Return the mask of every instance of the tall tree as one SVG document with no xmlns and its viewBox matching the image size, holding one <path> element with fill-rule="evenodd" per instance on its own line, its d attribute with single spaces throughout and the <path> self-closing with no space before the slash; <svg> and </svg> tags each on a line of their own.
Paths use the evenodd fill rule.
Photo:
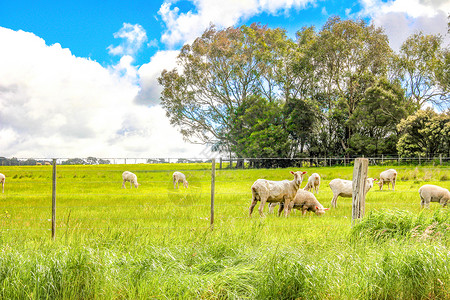
<svg viewBox="0 0 450 300">
<path fill-rule="evenodd" d="M 350 140 L 350 144 L 353 154 L 376 155 L 384 153 L 396 153 L 396 146 L 398 138 L 397 124 L 404 118 L 414 111 L 414 107 L 404 97 L 404 92 L 399 83 L 391 83 L 386 77 L 381 77 L 366 90 L 363 99 L 356 109 L 355 112 L 349 121 L 355 129 L 355 133 Z"/>
<path fill-rule="evenodd" d="M 208 29 L 190 45 L 184 45 L 178 57 L 178 68 L 170 71 L 164 70 L 158 80 L 163 89 L 161 96 L 161 102 L 172 124 L 179 128 L 185 139 L 196 142 L 214 145 L 231 152 L 232 142 L 229 138 L 229 132 L 232 126 L 230 116 L 234 110 L 242 105 L 250 95 L 262 96 L 272 102 L 280 98 L 280 91 L 274 71 L 278 70 L 277 63 L 288 47 L 282 46 L 289 42 L 283 29 L 270 29 L 255 23 L 250 26 L 244 26 L 217 31 L 213 26 Z"/>
<path fill-rule="evenodd" d="M 348 149 L 348 141 L 354 132 L 350 124 L 346 122 L 352 116 L 363 96 L 368 84 L 372 82 L 370 78 L 386 74 L 389 58 L 392 52 L 389 46 L 387 37 L 381 29 L 362 21 L 341 20 L 338 16 L 330 19 L 319 33 L 312 51 L 314 64 L 315 76 L 318 80 L 318 87 L 325 100 L 322 110 L 326 116 L 329 128 L 329 144 L 338 137 L 343 150 Z M 345 132 L 343 139 L 333 134 L 332 129 L 337 126 L 331 123 L 337 114 L 345 114 L 336 118 L 345 121 L 338 127 L 344 127 Z"/>
<path fill-rule="evenodd" d="M 450 58 L 449 49 L 442 49 L 442 37 L 439 35 L 426 35 L 421 32 L 412 35 L 402 44 L 397 61 L 398 74 L 402 81 L 405 89 L 407 98 L 416 103 L 420 108 L 427 104 L 431 104 L 441 108 L 450 107 L 450 86 L 449 82 L 450 62 Z"/>
</svg>

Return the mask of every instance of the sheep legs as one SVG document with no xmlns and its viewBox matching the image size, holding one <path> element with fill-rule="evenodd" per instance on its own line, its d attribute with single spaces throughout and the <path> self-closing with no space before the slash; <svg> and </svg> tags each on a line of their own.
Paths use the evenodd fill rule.
<svg viewBox="0 0 450 300">
<path fill-rule="evenodd" d="M 257 199 L 253 198 L 255 199 L 252 199 L 252 201 L 251 205 L 249 209 L 249 217 L 251 217 L 253 210 L 257 203 Z"/>
<path fill-rule="evenodd" d="M 278 212 L 278 216 L 280 216 L 282 211 L 283 211 L 284 208 L 285 216 L 286 217 L 288 216 L 290 211 L 289 210 L 290 199 L 284 199 L 284 202 L 280 202 L 280 206 Z"/>
<path fill-rule="evenodd" d="M 332 207 L 336 207 L 337 205 L 337 201 L 338 195 L 333 195 L 333 197 L 331 201 L 331 205 Z"/>
</svg>

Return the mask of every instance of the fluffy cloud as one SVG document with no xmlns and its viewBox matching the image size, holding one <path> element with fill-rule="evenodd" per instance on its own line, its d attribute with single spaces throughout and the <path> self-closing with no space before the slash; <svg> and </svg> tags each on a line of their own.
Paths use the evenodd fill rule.
<svg viewBox="0 0 450 300">
<path fill-rule="evenodd" d="M 222 1 L 219 6 L 216 1 L 202 0 L 191 0 L 195 7 L 196 11 L 180 12 L 178 7 L 172 5 L 172 1 L 166 1 L 159 10 L 159 14 L 166 27 L 166 31 L 162 34 L 161 41 L 171 47 L 183 43 L 190 42 L 202 33 L 211 23 L 220 28 L 232 26 L 240 21 L 264 12 L 271 14 L 287 13 L 290 9 L 301 9 L 310 3 L 314 3 L 316 0 L 234 0 Z"/>
<path fill-rule="evenodd" d="M 91 60 L 73 56 L 68 49 L 64 49 L 58 44 L 47 46 L 44 40 L 30 33 L 19 31 L 14 31 L 0 27 L 0 39 L 4 46 L 0 48 L 0 106 L 0 134 L 1 156 L 32 157 L 84 157 L 88 156 L 107 157 L 127 156 L 132 157 L 182 156 L 187 157 L 197 157 L 203 147 L 184 143 L 180 134 L 171 126 L 160 106 L 149 107 L 135 104 L 134 100 L 140 88 L 129 80 Z"/>
<path fill-rule="evenodd" d="M 157 105 L 159 102 L 160 95 L 162 88 L 158 85 L 157 79 L 161 73 L 164 69 L 171 70 L 176 67 L 176 58 L 180 51 L 171 50 L 166 51 L 159 51 L 152 57 L 150 62 L 141 66 L 139 69 L 138 74 L 139 74 L 141 90 L 136 98 L 136 103 L 148 105 Z"/>
<path fill-rule="evenodd" d="M 122 43 L 118 46 L 115 47 L 111 45 L 108 48 L 110 54 L 122 56 L 123 55 L 127 55 L 131 56 L 135 54 L 144 44 L 147 40 L 147 36 L 146 32 L 142 26 L 138 24 L 133 25 L 128 23 L 123 23 L 122 28 L 118 32 L 114 33 L 114 38 L 118 39 L 122 39 Z"/>
<path fill-rule="evenodd" d="M 398 50 L 406 38 L 412 34 L 421 31 L 427 34 L 441 34 L 445 39 L 448 44 L 450 36 L 446 35 L 447 29 L 447 17 L 450 10 L 450 2 L 445 0 L 394 0 L 385 2 L 381 0 L 360 0 L 364 10 L 359 14 L 362 16 L 368 16 L 376 26 L 382 26 L 389 37 L 391 46 L 394 50 Z"/>
</svg>

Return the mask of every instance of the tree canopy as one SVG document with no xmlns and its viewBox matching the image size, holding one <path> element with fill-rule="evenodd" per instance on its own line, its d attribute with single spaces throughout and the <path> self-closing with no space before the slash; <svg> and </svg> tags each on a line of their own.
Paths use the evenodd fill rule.
<svg viewBox="0 0 450 300">
<path fill-rule="evenodd" d="M 213 150 L 223 151 L 238 157 L 282 157 L 336 155 L 367 155 L 407 153 L 409 139 L 404 136 L 408 130 L 402 122 L 421 108 L 432 105 L 444 110 L 450 106 L 449 90 L 450 51 L 443 46 L 441 37 L 419 33 L 408 37 L 398 54 L 393 52 L 383 29 L 359 20 L 343 20 L 333 16 L 319 32 L 313 27 L 304 27 L 298 31 L 294 40 L 288 37 L 284 29 L 276 28 L 272 29 L 258 24 L 218 30 L 212 25 L 191 44 L 187 44 L 181 49 L 177 62 L 177 68 L 163 71 L 158 79 L 162 87 L 161 102 L 171 123 L 178 128 L 186 140 L 211 146 Z M 440 126 L 446 129 L 448 118 L 442 117 Z M 427 155 L 444 149 L 440 146 L 435 150 L 426 150 Z M 435 128 L 433 132 L 446 132 Z"/>
</svg>

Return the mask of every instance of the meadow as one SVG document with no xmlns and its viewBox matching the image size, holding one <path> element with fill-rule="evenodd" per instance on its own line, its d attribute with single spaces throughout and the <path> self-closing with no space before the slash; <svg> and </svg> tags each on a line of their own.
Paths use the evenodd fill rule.
<svg viewBox="0 0 450 300">
<path fill-rule="evenodd" d="M 431 203 L 430 209 L 421 210 L 418 188 L 426 182 L 450 188 L 450 167 L 443 166 L 369 166 L 369 176 L 378 178 L 380 171 L 393 167 L 399 172 L 396 191 L 379 191 L 377 184 L 366 196 L 366 217 L 351 227 L 351 198 L 338 198 L 337 208 L 332 208 L 322 217 L 292 213 L 288 218 L 271 215 L 261 219 L 256 209 L 250 219 L 247 212 L 251 199 L 250 185 L 258 178 L 276 180 L 291 179 L 290 169 L 216 169 L 214 227 L 210 227 L 211 165 L 199 164 L 158 164 L 57 166 L 56 240 L 51 239 L 51 222 L 52 166 L 1 167 L 0 172 L 7 176 L 4 194 L 0 194 L 0 299 L 450 299 L 450 208 L 442 209 L 438 203 Z M 309 173 L 317 172 L 323 177 L 317 198 L 325 207 L 329 207 L 332 195 L 327 183 L 334 178 L 352 179 L 353 167 L 295 168 Z M 122 189 L 121 173 L 126 169 L 137 174 L 140 187 Z M 190 188 L 173 189 L 171 174 L 176 170 L 186 173 Z"/>
</svg>

